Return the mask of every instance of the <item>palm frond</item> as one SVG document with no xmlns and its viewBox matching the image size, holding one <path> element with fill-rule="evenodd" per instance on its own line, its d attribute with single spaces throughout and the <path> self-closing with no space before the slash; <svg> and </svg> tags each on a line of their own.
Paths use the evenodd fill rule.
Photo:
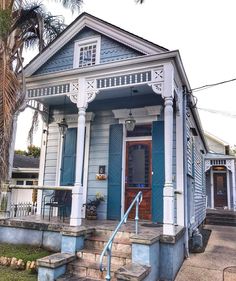
<svg viewBox="0 0 236 281">
<path fill-rule="evenodd" d="M 63 6 L 64 7 L 71 10 L 72 12 L 72 13 L 76 11 L 78 11 L 79 13 L 81 5 L 83 4 L 83 0 L 55 0 L 56 2 L 60 2 Z"/>
<path fill-rule="evenodd" d="M 35 109 L 32 120 L 31 127 L 28 134 L 28 141 L 29 145 L 32 145 L 33 143 L 33 136 L 35 131 L 37 131 L 39 122 L 39 112 L 36 110 Z"/>
</svg>

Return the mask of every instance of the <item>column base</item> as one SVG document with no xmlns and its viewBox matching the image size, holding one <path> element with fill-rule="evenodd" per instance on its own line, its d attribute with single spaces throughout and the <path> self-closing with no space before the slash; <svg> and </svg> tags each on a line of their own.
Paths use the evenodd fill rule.
<svg viewBox="0 0 236 281">
<path fill-rule="evenodd" d="M 70 226 L 81 226 L 82 222 L 82 219 L 80 218 L 70 218 Z"/>
<path fill-rule="evenodd" d="M 80 226 L 82 223 L 82 212 L 83 194 L 83 189 L 81 185 L 77 184 L 76 183 L 72 191 L 72 204 L 70 221 L 70 225 L 73 226 Z"/>
<path fill-rule="evenodd" d="M 173 235 L 177 234 L 175 232 L 175 226 L 173 224 L 169 224 L 165 223 L 163 225 L 163 235 Z"/>
</svg>

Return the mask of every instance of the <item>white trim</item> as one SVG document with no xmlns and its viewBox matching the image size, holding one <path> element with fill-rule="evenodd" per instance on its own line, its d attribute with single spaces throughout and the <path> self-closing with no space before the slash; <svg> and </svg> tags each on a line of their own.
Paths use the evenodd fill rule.
<svg viewBox="0 0 236 281">
<path fill-rule="evenodd" d="M 12 173 L 19 173 L 17 172 L 24 173 L 39 173 L 39 168 L 13 168 L 12 171 Z"/>
<path fill-rule="evenodd" d="M 159 47 L 154 44 L 140 38 L 136 36 L 126 32 L 116 27 L 99 20 L 95 19 L 88 14 L 84 14 L 81 18 L 77 20 L 57 39 L 40 55 L 25 68 L 25 75 L 30 76 L 37 70 L 47 61 L 58 51 L 86 26 L 117 41 L 141 52 L 145 54 L 152 54 L 156 53 L 165 52 L 164 48 Z"/>
<path fill-rule="evenodd" d="M 96 59 L 95 64 L 101 63 L 100 62 L 101 44 L 101 36 L 94 36 L 92 37 L 87 37 L 89 38 L 74 41 L 74 53 L 73 64 L 73 68 L 79 68 L 79 60 L 80 48 L 83 46 L 94 44 L 96 44 Z"/>
<path fill-rule="evenodd" d="M 45 171 L 46 153 L 47 149 L 48 131 L 49 128 L 44 121 L 43 132 L 41 138 L 41 145 L 40 162 L 39 169 L 38 184 L 39 186 L 43 186 L 44 182 Z M 37 215 L 40 215 L 41 213 L 42 198 L 43 192 L 44 191 L 40 190 L 38 191 L 37 200 Z"/>
<path fill-rule="evenodd" d="M 61 171 L 62 159 L 62 153 L 64 141 L 65 140 L 64 137 L 61 136 L 59 132 L 58 144 L 57 155 L 56 175 L 55 185 L 57 186 L 60 186 Z"/>
<path fill-rule="evenodd" d="M 230 188 L 230 183 L 229 176 L 230 175 L 229 172 L 228 168 L 226 172 L 227 180 L 227 205 L 229 210 L 230 208 L 230 199 L 231 195 Z"/>
<path fill-rule="evenodd" d="M 178 191 L 177 195 L 176 193 L 177 199 L 177 224 L 183 226 L 184 226 L 185 220 L 184 215 L 185 217 L 184 204 L 184 194 L 185 190 L 184 181 L 184 163 L 183 156 L 185 152 L 183 150 L 183 145 L 184 147 L 183 140 L 183 124 L 182 103 L 182 95 L 179 95 L 179 107 L 180 115 L 176 114 L 176 128 L 175 132 L 176 136 L 176 191 Z"/>
<path fill-rule="evenodd" d="M 85 141 L 84 161 L 84 165 L 83 180 L 83 203 L 84 205 L 87 201 L 88 185 L 88 171 L 89 163 L 90 145 L 90 138 L 91 128 L 91 124 L 90 122 L 86 122 L 85 126 L 86 130 Z M 82 210 L 82 216 L 84 219 L 86 215 L 85 211 L 85 208 L 83 205 Z"/>
<path fill-rule="evenodd" d="M 122 152 L 123 150 L 122 157 L 122 174 L 121 191 L 121 195 L 122 193 L 121 200 L 121 216 L 122 218 L 125 212 L 125 184 L 126 178 L 125 180 L 126 172 L 126 129 L 124 125 L 123 126 L 123 147 Z"/>
<path fill-rule="evenodd" d="M 210 171 L 210 178 L 211 192 L 211 208 L 214 209 L 214 185 L 213 174 L 213 170 L 211 166 Z"/>
<path fill-rule="evenodd" d="M 159 115 L 161 115 L 162 106 L 160 105 L 156 105 L 158 106 L 148 106 L 140 108 L 133 108 L 132 110 L 132 114 L 136 122 L 136 124 L 143 124 L 152 123 L 152 122 L 157 120 Z M 115 109 L 117 110 L 112 110 L 113 113 L 115 118 L 118 119 L 120 124 L 124 124 L 129 114 L 130 109 Z"/>
</svg>

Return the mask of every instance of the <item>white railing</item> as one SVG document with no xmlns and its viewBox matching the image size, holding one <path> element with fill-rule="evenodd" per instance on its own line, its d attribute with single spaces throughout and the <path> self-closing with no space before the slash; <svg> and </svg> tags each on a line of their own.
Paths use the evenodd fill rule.
<svg viewBox="0 0 236 281">
<path fill-rule="evenodd" d="M 11 218 L 22 217 L 26 216 L 35 215 L 37 211 L 37 190 L 41 190 L 41 191 L 45 190 L 56 191 L 71 191 L 73 187 L 74 186 L 47 186 L 25 185 L 9 185 L 8 195 L 7 203 L 8 201 L 7 211 L 8 209 L 8 214 Z M 26 197 L 24 192 L 21 197 L 20 194 L 21 190 L 23 192 L 27 191 L 27 189 L 30 193 L 30 189 L 32 191 L 32 195 L 27 192 L 27 196 Z M 33 193 L 36 193 L 36 198 L 33 199 Z M 17 197 L 14 191 L 17 191 Z M 15 197 L 17 198 L 12 198 Z"/>
</svg>

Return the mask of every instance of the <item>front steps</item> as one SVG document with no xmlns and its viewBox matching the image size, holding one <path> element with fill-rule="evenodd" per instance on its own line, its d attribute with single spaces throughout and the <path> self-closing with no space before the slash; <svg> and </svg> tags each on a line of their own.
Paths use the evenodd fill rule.
<svg viewBox="0 0 236 281">
<path fill-rule="evenodd" d="M 103 249 L 110 237 L 113 231 L 105 230 L 98 230 L 93 234 L 89 235 L 85 240 L 85 246 L 83 250 L 77 252 L 77 259 L 67 265 L 67 274 L 57 279 L 59 281 L 79 281 L 86 281 L 105 280 L 106 271 L 100 273 L 99 266 L 100 255 Z M 112 251 L 111 268 L 111 272 L 112 280 L 117 280 L 115 277 L 115 272 L 123 266 L 131 263 L 131 246 L 130 237 L 131 233 L 125 232 L 118 232 L 113 242 Z M 107 259 L 105 255 L 103 261 L 103 265 L 106 269 L 106 263 Z"/>
<path fill-rule="evenodd" d="M 232 226 L 236 226 L 236 212 L 225 210 L 214 210 L 208 209 L 207 212 L 205 222 L 207 224 L 213 225 Z"/>
</svg>

